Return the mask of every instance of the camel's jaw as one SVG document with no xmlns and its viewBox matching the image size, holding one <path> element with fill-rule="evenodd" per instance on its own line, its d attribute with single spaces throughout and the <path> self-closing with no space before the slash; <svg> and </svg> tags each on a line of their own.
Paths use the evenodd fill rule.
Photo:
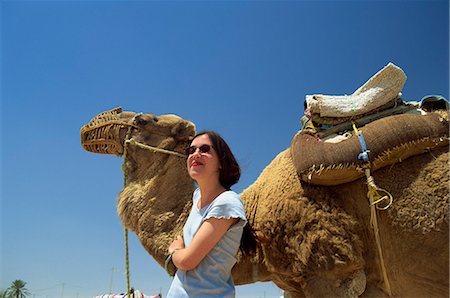
<svg viewBox="0 0 450 298">
<path fill-rule="evenodd" d="M 122 155 L 124 151 L 124 140 L 129 127 L 133 126 L 132 121 L 133 115 L 136 113 L 128 112 L 122 113 L 122 108 L 118 107 L 118 108 L 103 112 L 94 117 L 91 121 L 80 129 L 80 134 L 82 147 L 86 150 L 93 153 Z"/>
</svg>

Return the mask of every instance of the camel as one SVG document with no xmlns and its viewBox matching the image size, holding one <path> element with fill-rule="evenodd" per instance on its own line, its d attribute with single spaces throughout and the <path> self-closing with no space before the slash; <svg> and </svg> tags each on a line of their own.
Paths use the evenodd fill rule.
<svg viewBox="0 0 450 298">
<path fill-rule="evenodd" d="M 254 245 L 249 253 L 240 252 L 232 274 L 236 285 L 271 281 L 292 297 L 449 297 L 449 237 L 448 216 L 449 190 L 448 147 L 444 146 L 376 171 L 373 176 L 379 187 L 390 191 L 394 199 L 393 205 L 385 211 L 378 211 L 378 225 L 389 288 L 381 271 L 380 260 L 370 222 L 370 210 L 366 195 L 367 186 L 364 178 L 336 186 L 322 186 L 312 185 L 300 179 L 288 148 L 277 155 L 263 171 L 255 182 L 241 193 L 248 220 L 247 230 L 243 237 L 253 240 Z M 146 251 L 163 267 L 168 246 L 181 232 L 190 210 L 194 183 L 187 173 L 184 158 L 169 153 L 182 153 L 196 132 L 195 124 L 176 115 L 138 114 L 117 109 L 100 113 L 81 129 L 83 147 L 88 151 L 124 156 L 124 172 L 126 176 L 126 185 L 119 195 L 117 211 L 125 227 L 136 233 Z"/>
</svg>

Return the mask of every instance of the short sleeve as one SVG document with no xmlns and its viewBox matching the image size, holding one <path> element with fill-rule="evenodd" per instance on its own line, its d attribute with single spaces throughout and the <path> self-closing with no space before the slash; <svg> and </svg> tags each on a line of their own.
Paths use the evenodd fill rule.
<svg viewBox="0 0 450 298">
<path fill-rule="evenodd" d="M 241 219 L 240 223 L 244 226 L 247 222 L 243 205 L 242 201 L 238 194 L 232 191 L 227 191 L 214 200 L 206 214 L 204 220 L 211 218 L 219 218 L 217 219 L 223 218 L 228 219 L 233 218 L 237 218 Z"/>
</svg>

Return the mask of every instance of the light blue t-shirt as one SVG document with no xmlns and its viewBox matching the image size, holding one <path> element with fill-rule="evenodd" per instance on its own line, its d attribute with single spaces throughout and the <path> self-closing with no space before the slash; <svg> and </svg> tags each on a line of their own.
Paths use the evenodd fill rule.
<svg viewBox="0 0 450 298">
<path fill-rule="evenodd" d="M 185 247 L 188 247 L 202 223 L 209 218 L 240 218 L 239 222 L 231 226 L 228 230 L 216 245 L 194 269 L 189 271 L 177 270 L 167 296 L 168 298 L 191 297 L 201 298 L 202 297 L 235 297 L 235 289 L 231 274 L 231 270 L 237 260 L 236 257 L 243 231 L 243 228 L 247 222 L 242 201 L 237 193 L 230 191 L 223 192 L 212 202 L 199 210 L 197 206 L 200 199 L 200 192 L 197 188 L 193 195 L 193 206 L 183 230 L 183 235 Z"/>
</svg>

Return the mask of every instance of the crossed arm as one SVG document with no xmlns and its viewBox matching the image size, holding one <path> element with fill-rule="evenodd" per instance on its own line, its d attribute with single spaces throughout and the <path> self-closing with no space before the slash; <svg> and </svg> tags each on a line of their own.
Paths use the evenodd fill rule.
<svg viewBox="0 0 450 298">
<path fill-rule="evenodd" d="M 221 219 L 215 218 L 209 218 L 203 222 L 193 239 L 191 243 L 188 247 L 185 247 L 183 239 L 180 235 L 172 243 L 169 247 L 169 254 L 172 254 L 172 261 L 177 268 L 185 271 L 194 269 L 213 248 L 220 240 L 226 232 L 231 226 L 240 220 L 237 218 L 232 218 L 228 219 L 222 218 Z"/>
</svg>

